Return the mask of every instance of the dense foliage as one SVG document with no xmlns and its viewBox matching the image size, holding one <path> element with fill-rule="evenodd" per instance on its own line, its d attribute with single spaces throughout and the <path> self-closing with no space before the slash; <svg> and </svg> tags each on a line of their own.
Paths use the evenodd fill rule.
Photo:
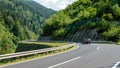
<svg viewBox="0 0 120 68">
<path fill-rule="evenodd" d="M 59 37 L 66 37 L 67 35 L 76 33 L 78 31 L 83 31 L 85 29 L 96 29 L 98 33 L 102 36 L 101 39 L 112 41 L 118 42 L 119 40 L 120 42 L 120 25 L 119 27 L 120 23 L 120 0 L 77 0 L 77 1 L 70 5 L 65 9 L 60 11 L 53 15 L 48 19 L 47 20 L 44 26 L 44 35 L 51 35 L 53 39 L 55 39 Z"/>
<path fill-rule="evenodd" d="M 42 32 L 42 27 L 45 20 L 45 19 L 50 18 L 48 17 L 54 13 L 56 12 L 52 10 L 44 7 L 41 5 L 31 0 L 0 0 L 0 54 L 9 53 L 14 52 L 17 45 L 18 41 L 23 40 L 32 39 L 36 39 Z"/>
</svg>

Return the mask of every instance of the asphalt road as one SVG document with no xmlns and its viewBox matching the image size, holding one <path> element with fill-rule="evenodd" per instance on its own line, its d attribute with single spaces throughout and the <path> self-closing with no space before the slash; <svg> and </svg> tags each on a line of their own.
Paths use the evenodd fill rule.
<svg viewBox="0 0 120 68">
<path fill-rule="evenodd" d="M 94 44 L 86 45 L 78 44 L 79 47 L 77 49 L 64 53 L 60 54 L 47 57 L 43 58 L 30 61 L 16 64 L 8 66 L 2 67 L 0 68 L 120 68 L 119 65 L 120 67 L 120 46 L 116 46 L 112 44 Z"/>
</svg>

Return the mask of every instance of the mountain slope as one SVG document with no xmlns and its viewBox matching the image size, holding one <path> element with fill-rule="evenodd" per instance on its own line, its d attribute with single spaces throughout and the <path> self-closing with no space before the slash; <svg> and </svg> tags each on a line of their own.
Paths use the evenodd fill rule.
<svg viewBox="0 0 120 68">
<path fill-rule="evenodd" d="M 43 6 L 31 0 L 0 0 L 0 54 L 9 53 L 14 52 L 17 45 L 18 41 L 22 40 L 33 39 L 37 39 L 38 35 L 40 35 L 42 32 L 42 27 L 45 20 L 45 19 L 50 18 L 48 17 L 54 13 L 56 12 L 50 9 L 46 8 Z"/>
<path fill-rule="evenodd" d="M 120 0 L 77 0 L 77 1 L 70 5 L 65 9 L 61 11 L 60 11 L 53 15 L 48 19 L 47 20 L 45 25 L 44 26 L 44 31 L 43 35 L 47 36 L 50 35 L 52 36 L 52 39 L 57 40 L 77 41 L 79 42 L 82 39 L 86 37 L 92 38 L 92 40 L 106 40 L 118 42 L 120 41 L 120 25 L 119 27 L 120 21 Z"/>
</svg>

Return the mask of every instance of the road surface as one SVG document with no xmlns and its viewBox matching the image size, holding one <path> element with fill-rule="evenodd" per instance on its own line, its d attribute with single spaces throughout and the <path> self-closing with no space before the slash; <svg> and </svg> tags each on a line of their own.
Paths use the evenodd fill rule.
<svg viewBox="0 0 120 68">
<path fill-rule="evenodd" d="M 120 46 L 116 46 L 113 44 L 97 44 L 83 45 L 78 43 L 78 47 L 79 46 L 77 49 L 67 52 L 60 54 L 55 55 L 43 58 L 30 61 L 21 63 L 18 63 L 16 64 L 3 67 L 0 68 L 120 68 L 119 65 L 120 67 Z"/>
</svg>

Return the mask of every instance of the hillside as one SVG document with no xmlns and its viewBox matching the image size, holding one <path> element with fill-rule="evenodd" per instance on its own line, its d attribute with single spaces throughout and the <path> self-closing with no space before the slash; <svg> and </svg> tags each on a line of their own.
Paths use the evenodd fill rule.
<svg viewBox="0 0 120 68">
<path fill-rule="evenodd" d="M 17 47 L 18 41 L 22 40 L 33 39 L 37 39 L 37 37 L 42 33 L 42 29 L 43 23 L 46 21 L 44 20 L 48 18 L 54 13 L 56 12 L 50 9 L 46 8 L 43 6 L 31 0 L 0 0 L 0 54 L 2 54 L 14 52 L 16 47 Z"/>
<path fill-rule="evenodd" d="M 92 39 L 93 40 L 106 40 L 110 41 L 119 42 L 120 40 L 120 0 L 77 0 L 77 1 L 70 5 L 65 9 L 60 11 L 53 15 L 48 19 L 47 20 L 44 26 L 44 31 L 43 35 L 48 36 L 52 36 L 52 39 L 55 40 L 75 41 L 79 42 L 80 41 L 82 41 L 82 39 L 87 37 Z"/>
</svg>

